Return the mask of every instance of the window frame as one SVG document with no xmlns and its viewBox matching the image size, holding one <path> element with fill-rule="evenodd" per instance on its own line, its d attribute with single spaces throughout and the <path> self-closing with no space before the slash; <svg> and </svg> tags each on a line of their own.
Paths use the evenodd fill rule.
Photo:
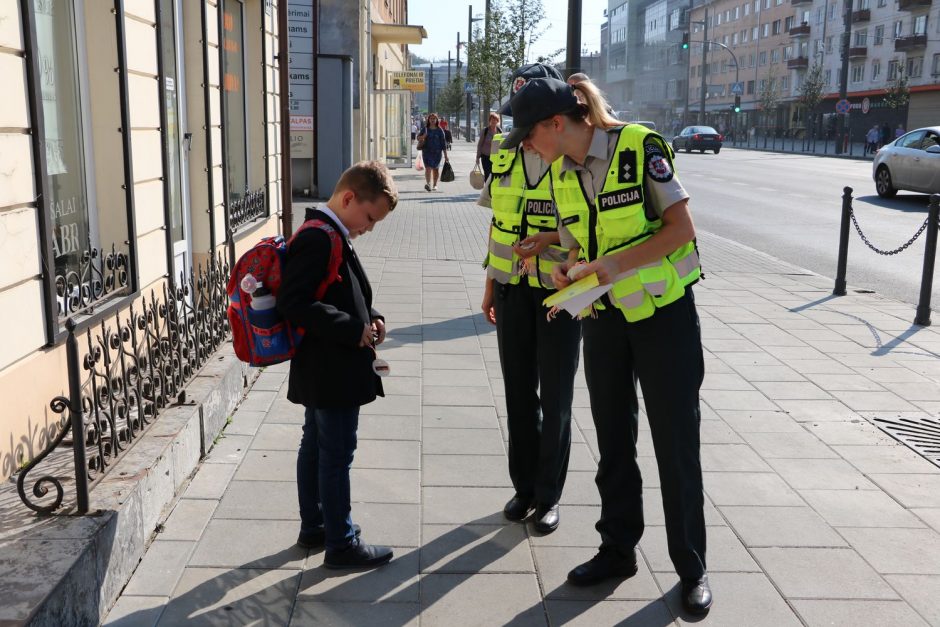
<svg viewBox="0 0 940 627">
<path fill-rule="evenodd" d="M 43 260 L 41 278 L 46 346 L 59 346 L 70 334 L 69 327 L 77 334 L 97 324 L 127 302 L 139 297 L 139 271 L 137 259 L 137 236 L 129 105 L 124 0 L 114 0 L 116 46 L 120 124 L 123 165 L 123 182 L 126 218 L 127 246 L 126 284 L 107 293 L 72 314 L 59 315 L 57 297 L 55 264 L 48 265 Z M 45 146 L 46 122 L 42 102 L 42 72 L 36 18 L 37 11 L 36 0 L 23 0 L 19 5 L 25 58 L 25 69 L 34 185 L 37 195 L 35 202 L 39 235 L 38 247 L 41 260 L 53 259 L 53 236 L 54 220 L 50 213 L 50 185 Z M 101 246 L 95 174 L 97 170 L 93 149 L 94 128 L 89 106 L 80 107 L 81 141 L 85 187 L 85 201 L 88 207 L 88 251 L 97 249 L 99 253 L 99 271 L 106 272 L 104 261 L 109 253 Z M 74 41 L 76 60 L 76 82 L 79 103 L 89 103 L 91 90 L 88 73 L 87 23 L 85 17 L 85 0 L 68 0 L 73 16 Z"/>
</svg>

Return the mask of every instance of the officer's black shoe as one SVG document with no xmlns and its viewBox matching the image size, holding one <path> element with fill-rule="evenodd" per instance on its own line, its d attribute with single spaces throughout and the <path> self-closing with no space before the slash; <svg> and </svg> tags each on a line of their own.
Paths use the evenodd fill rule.
<svg viewBox="0 0 940 627">
<path fill-rule="evenodd" d="M 631 551 L 629 555 L 625 555 L 614 549 L 602 547 L 598 553 L 589 561 L 576 567 L 568 573 L 567 579 L 570 584 L 577 586 L 589 586 L 610 578 L 629 578 L 637 573 L 637 565 L 635 549 Z"/>
<path fill-rule="evenodd" d="M 323 546 L 325 542 L 325 528 L 322 526 L 310 532 L 301 532 L 298 536 L 296 544 L 301 547 L 307 549 L 315 549 Z M 359 525 L 354 523 L 352 526 L 356 538 L 361 535 L 361 529 Z"/>
<path fill-rule="evenodd" d="M 551 506 L 539 505 L 536 508 L 536 512 L 535 516 L 537 520 L 534 525 L 536 531 L 545 534 L 552 533 L 558 526 L 560 521 L 559 506 L 557 503 Z"/>
<path fill-rule="evenodd" d="M 532 499 L 516 495 L 507 502 L 503 510 L 505 518 L 512 521 L 521 521 L 527 516 L 532 507 Z"/>
<path fill-rule="evenodd" d="M 696 579 L 681 579 L 681 585 L 682 605 L 686 612 L 695 615 L 702 615 L 707 614 L 712 604 L 712 595 L 706 574 L 701 577 Z"/>
<path fill-rule="evenodd" d="M 357 536 L 347 548 L 340 550 L 327 550 L 324 557 L 324 567 L 334 569 L 370 568 L 384 564 L 391 560 L 394 552 L 388 547 L 365 544 Z"/>
</svg>

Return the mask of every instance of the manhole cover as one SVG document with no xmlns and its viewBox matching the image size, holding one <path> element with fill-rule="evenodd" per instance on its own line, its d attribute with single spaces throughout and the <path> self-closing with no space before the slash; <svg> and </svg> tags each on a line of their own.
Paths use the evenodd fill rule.
<svg viewBox="0 0 940 627">
<path fill-rule="evenodd" d="M 924 417 L 925 418 L 902 418 L 892 419 L 874 418 L 875 425 L 902 443 L 906 445 L 936 465 L 940 467 L 940 419 Z"/>
</svg>

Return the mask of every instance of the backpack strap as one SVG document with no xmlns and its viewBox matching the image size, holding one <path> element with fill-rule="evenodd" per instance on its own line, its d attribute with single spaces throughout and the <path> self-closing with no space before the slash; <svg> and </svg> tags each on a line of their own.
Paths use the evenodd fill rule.
<svg viewBox="0 0 940 627">
<path fill-rule="evenodd" d="M 342 262 L 342 237 L 332 225 L 320 219 L 312 219 L 304 222 L 292 236 L 288 242 L 288 247 L 292 243 L 297 236 L 304 231 L 313 228 L 317 228 L 324 232 L 329 236 L 331 245 L 331 250 L 326 277 L 318 287 L 315 293 L 316 300 L 321 300 L 329 286 L 335 282 L 341 282 L 342 278 L 339 273 L 339 268 Z"/>
</svg>

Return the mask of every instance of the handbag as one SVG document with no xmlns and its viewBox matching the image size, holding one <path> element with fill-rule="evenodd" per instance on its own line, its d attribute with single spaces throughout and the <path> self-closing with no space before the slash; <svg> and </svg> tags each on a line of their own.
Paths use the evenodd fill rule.
<svg viewBox="0 0 940 627">
<path fill-rule="evenodd" d="M 477 162 L 469 174 L 469 180 L 471 187 L 477 190 L 482 190 L 485 184 L 483 172 L 480 168 L 479 162 Z"/>
<path fill-rule="evenodd" d="M 440 182 L 453 182 L 455 179 L 455 175 L 452 167 L 449 161 L 445 161 L 442 168 L 440 178 Z"/>
<path fill-rule="evenodd" d="M 417 146 L 416 146 L 418 150 L 422 150 L 424 147 L 427 135 L 428 134 L 424 133 L 420 135 L 419 135 L 417 139 Z"/>
<path fill-rule="evenodd" d="M 422 154 L 420 153 L 419 152 L 415 160 L 415 169 L 419 171 L 420 171 L 424 170 L 424 166 Z"/>
</svg>

